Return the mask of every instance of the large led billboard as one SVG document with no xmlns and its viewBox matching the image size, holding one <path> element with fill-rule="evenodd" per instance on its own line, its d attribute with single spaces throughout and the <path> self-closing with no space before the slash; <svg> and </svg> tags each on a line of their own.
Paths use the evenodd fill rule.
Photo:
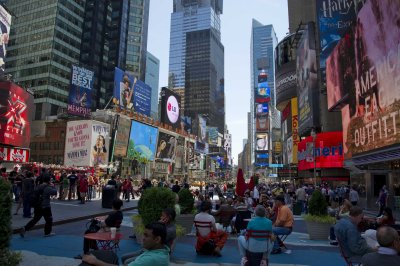
<svg viewBox="0 0 400 266">
<path fill-rule="evenodd" d="M 158 130 L 157 128 L 132 120 L 131 124 L 131 128 L 129 138 L 129 143 L 128 148 L 127 157 L 131 159 L 137 159 L 144 158 L 149 161 L 153 161 L 155 157 L 157 140 Z"/>
<path fill-rule="evenodd" d="M 256 131 L 259 132 L 264 132 L 269 130 L 268 115 L 268 113 L 261 113 L 256 115 Z"/>
<path fill-rule="evenodd" d="M 7 45 L 9 40 L 9 36 L 11 20 L 11 15 L 6 11 L 2 5 L 0 5 L 0 57 L 0 75 L 1 77 L 4 73 L 5 69 L 5 61 L 7 49 Z"/>
<path fill-rule="evenodd" d="M 134 77 L 129 73 L 122 70 L 118 68 L 115 68 L 114 77 L 114 90 L 113 92 L 114 102 L 124 109 L 133 110 L 146 116 L 150 116 L 151 104 L 151 87 Z"/>
<path fill-rule="evenodd" d="M 31 132 L 31 122 L 33 117 L 34 99 L 33 95 L 22 88 L 11 82 L 0 82 L 0 143 L 3 144 L 20 147 L 29 148 Z"/>
<path fill-rule="evenodd" d="M 298 86 L 298 92 L 299 126 L 299 130 L 301 134 L 313 127 L 315 127 L 318 122 L 319 107 L 318 94 L 319 96 L 318 87 L 318 81 L 315 42 L 314 25 L 311 21 L 303 32 L 297 51 L 296 69 Z"/>
<path fill-rule="evenodd" d="M 180 128 L 181 124 L 181 97 L 176 93 L 164 87 L 163 87 L 161 91 L 161 122 L 169 125 L 173 127 L 174 128 Z"/>
<path fill-rule="evenodd" d="M 71 65 L 71 79 L 69 96 L 68 100 L 68 104 L 67 113 L 78 116 L 86 117 L 90 116 L 92 96 L 92 91 L 94 83 L 94 71 L 75 65 Z"/>
<path fill-rule="evenodd" d="M 349 105 L 342 109 L 342 118 L 344 138 L 344 150 L 346 159 L 355 155 L 400 143 L 400 117 L 399 113 L 400 107 L 399 101 L 400 97 L 400 34 L 399 17 L 400 1 L 376 0 L 366 2 L 358 15 L 357 22 L 353 31 L 353 52 L 349 51 L 348 56 L 354 55 L 354 66 L 350 69 L 351 79 L 347 82 L 342 83 L 343 90 L 349 94 Z M 332 71 L 331 75 L 337 74 Z"/>
<path fill-rule="evenodd" d="M 257 133 L 256 136 L 256 151 L 264 151 L 269 150 L 269 143 L 268 134 L 264 133 Z"/>
<path fill-rule="evenodd" d="M 114 156 L 119 157 L 123 157 L 127 156 L 127 151 L 130 134 L 131 124 L 131 120 L 123 117 L 119 115 L 118 120 L 117 133 L 115 137 L 113 150 L 114 154 Z"/>
<path fill-rule="evenodd" d="M 175 151 L 177 143 L 177 141 L 176 136 L 160 131 L 159 131 L 157 148 L 156 153 L 156 158 L 161 159 L 164 161 L 174 162 L 175 160 Z"/>
</svg>

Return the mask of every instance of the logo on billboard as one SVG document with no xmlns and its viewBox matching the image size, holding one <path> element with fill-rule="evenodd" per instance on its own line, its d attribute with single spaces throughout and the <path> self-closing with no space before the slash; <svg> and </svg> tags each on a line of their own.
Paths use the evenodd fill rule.
<svg viewBox="0 0 400 266">
<path fill-rule="evenodd" d="M 169 121 L 173 124 L 174 124 L 178 121 L 179 117 L 179 105 L 177 100 L 175 96 L 171 95 L 167 100 L 167 114 Z"/>
</svg>

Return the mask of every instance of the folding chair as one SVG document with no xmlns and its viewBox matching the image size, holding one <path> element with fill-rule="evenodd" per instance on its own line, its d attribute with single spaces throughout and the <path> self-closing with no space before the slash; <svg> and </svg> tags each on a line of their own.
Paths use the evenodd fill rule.
<svg viewBox="0 0 400 266">
<path fill-rule="evenodd" d="M 351 258 L 345 255 L 342 242 L 341 242 L 338 237 L 337 240 L 340 251 L 341 255 L 344 259 L 347 265 L 350 266 L 358 265 L 359 266 L 361 265 L 361 262 L 356 261 L 352 261 Z"/>
<path fill-rule="evenodd" d="M 247 244 L 249 245 L 249 241 L 251 238 L 256 239 L 265 239 L 265 241 L 267 241 L 266 251 L 264 252 L 251 252 L 247 247 L 246 251 L 246 255 L 248 262 L 247 266 L 259 266 L 262 260 L 265 259 L 266 261 L 266 265 L 269 265 L 269 259 L 268 257 L 273 245 L 272 240 L 273 235 L 271 231 L 263 230 L 249 230 L 251 229 L 247 230 L 245 236 L 247 240 Z"/>
</svg>

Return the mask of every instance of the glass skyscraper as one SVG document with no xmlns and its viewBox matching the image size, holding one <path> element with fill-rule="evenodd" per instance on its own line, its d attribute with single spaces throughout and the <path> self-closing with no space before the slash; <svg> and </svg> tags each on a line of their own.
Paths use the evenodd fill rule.
<svg viewBox="0 0 400 266">
<path fill-rule="evenodd" d="M 223 0 L 174 0 L 173 12 L 171 16 L 171 26 L 169 68 L 169 87 L 174 88 L 184 88 L 185 92 L 185 116 L 190 116 L 193 122 L 199 113 L 208 118 L 208 126 L 214 126 L 218 127 L 220 133 L 224 133 L 225 117 L 224 90 L 224 48 L 221 42 L 221 26 L 220 19 L 223 9 Z"/>
<path fill-rule="evenodd" d="M 154 119 L 158 119 L 158 100 L 159 82 L 160 60 L 154 56 L 154 55 L 147 51 L 146 70 L 145 83 L 150 86 L 152 90 L 151 95 L 151 115 Z"/>
<path fill-rule="evenodd" d="M 256 120 L 255 121 L 256 113 L 256 97 L 258 85 L 258 77 L 261 71 L 266 73 L 268 77 L 268 86 L 270 89 L 269 116 L 269 149 L 271 149 L 271 133 L 273 128 L 280 128 L 280 113 L 276 110 L 275 95 L 275 75 L 274 62 L 275 58 L 274 51 L 278 41 L 274 30 L 273 25 L 264 25 L 253 18 L 252 24 L 251 45 L 250 49 L 251 67 L 251 101 L 250 103 L 252 116 L 251 117 L 251 127 L 249 139 L 250 139 L 251 147 L 252 162 L 255 163 L 255 156 Z"/>
</svg>

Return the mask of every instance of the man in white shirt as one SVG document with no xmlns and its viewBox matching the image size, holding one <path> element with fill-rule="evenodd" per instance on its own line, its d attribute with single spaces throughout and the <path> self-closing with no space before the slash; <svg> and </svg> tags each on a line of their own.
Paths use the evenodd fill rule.
<svg viewBox="0 0 400 266">
<path fill-rule="evenodd" d="M 349 199 L 353 206 L 356 206 L 359 200 L 359 196 L 357 191 L 356 191 L 354 187 L 352 187 L 349 193 Z"/>
<path fill-rule="evenodd" d="M 306 193 L 304 185 L 303 187 L 299 187 L 296 191 L 296 196 L 297 202 L 299 202 L 301 204 L 302 208 L 302 213 L 304 210 L 304 205 L 306 198 Z"/>
</svg>

